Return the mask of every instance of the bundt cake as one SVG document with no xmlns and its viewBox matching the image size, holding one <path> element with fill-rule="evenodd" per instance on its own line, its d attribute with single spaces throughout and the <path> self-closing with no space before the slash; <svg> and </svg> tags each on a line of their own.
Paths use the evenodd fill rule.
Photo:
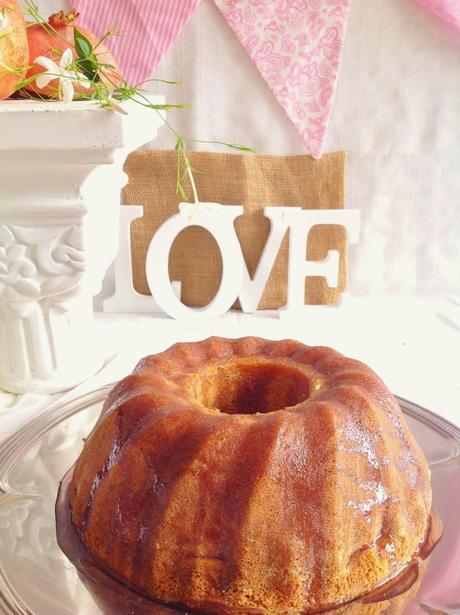
<svg viewBox="0 0 460 615">
<path fill-rule="evenodd" d="M 117 384 L 108 397 L 101 416 L 76 463 L 68 488 L 72 525 L 90 557 L 109 574 L 145 596 L 205 613 L 317 613 L 362 597 L 400 574 L 422 547 L 428 530 L 431 508 L 430 472 L 425 458 L 406 425 L 395 398 L 370 368 L 327 347 L 308 347 L 293 340 L 271 341 L 251 337 L 236 340 L 213 338 L 197 343 L 179 343 L 165 352 L 142 359 L 132 374 Z"/>
</svg>

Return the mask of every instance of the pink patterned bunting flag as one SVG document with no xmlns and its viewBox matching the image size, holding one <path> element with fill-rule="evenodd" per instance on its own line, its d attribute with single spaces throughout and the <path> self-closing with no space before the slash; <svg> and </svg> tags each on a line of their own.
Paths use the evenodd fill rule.
<svg viewBox="0 0 460 615">
<path fill-rule="evenodd" d="M 305 144 L 307 151 L 315 157 L 321 156 L 335 88 L 349 7 L 351 0 L 260 0 L 215 0 L 216 4 L 254 62 L 284 110 L 295 126 Z"/>
<path fill-rule="evenodd" d="M 140 84 L 149 78 L 164 54 L 179 34 L 199 4 L 199 0 L 73 0 L 72 5 L 80 14 L 79 22 L 100 37 L 113 28 L 120 34 L 105 41 L 116 58 L 124 78 L 132 84 Z"/>
<path fill-rule="evenodd" d="M 460 30 L 460 0 L 416 0 L 424 7 L 433 12 Z"/>
</svg>

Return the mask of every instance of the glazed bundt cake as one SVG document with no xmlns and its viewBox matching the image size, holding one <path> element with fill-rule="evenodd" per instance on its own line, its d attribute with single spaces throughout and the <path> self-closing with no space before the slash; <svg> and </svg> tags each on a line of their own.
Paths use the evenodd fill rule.
<svg viewBox="0 0 460 615">
<path fill-rule="evenodd" d="M 430 472 L 422 452 L 408 430 L 396 400 L 370 368 L 329 348 L 305 346 L 293 340 L 274 341 L 252 338 L 234 340 L 213 338 L 199 343 L 180 343 L 163 353 L 142 359 L 132 374 L 120 382 L 109 395 L 102 414 L 74 468 L 68 492 L 72 523 L 88 554 L 111 575 L 137 591 L 165 603 L 179 604 L 202 613 L 316 613 L 367 594 L 402 572 L 425 541 L 431 510 Z"/>
</svg>

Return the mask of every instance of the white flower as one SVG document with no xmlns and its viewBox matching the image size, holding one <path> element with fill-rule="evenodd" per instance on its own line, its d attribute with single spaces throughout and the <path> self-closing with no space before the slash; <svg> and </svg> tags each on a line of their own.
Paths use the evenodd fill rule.
<svg viewBox="0 0 460 615">
<path fill-rule="evenodd" d="M 9 24 L 9 21 L 7 16 L 5 13 L 5 8 L 4 8 L 0 10 L 0 29 L 6 28 Z"/>
<path fill-rule="evenodd" d="M 73 55 L 71 49 L 67 48 L 63 53 L 58 65 L 50 59 L 44 56 L 40 56 L 35 59 L 34 63 L 39 65 L 47 70 L 40 74 L 36 80 L 36 84 L 39 89 L 44 89 L 52 80 L 59 79 L 59 88 L 60 98 L 66 103 L 72 102 L 74 95 L 74 89 L 73 82 L 86 89 L 90 88 L 90 80 L 80 72 L 69 69 L 73 62 Z"/>
</svg>

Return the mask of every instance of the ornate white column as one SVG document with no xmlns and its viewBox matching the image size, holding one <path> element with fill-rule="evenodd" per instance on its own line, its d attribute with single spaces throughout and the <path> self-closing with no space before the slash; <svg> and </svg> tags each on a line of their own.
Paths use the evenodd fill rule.
<svg viewBox="0 0 460 615">
<path fill-rule="evenodd" d="M 120 192 L 127 179 L 122 169 L 127 154 L 155 137 L 162 120 L 157 113 L 130 102 L 124 105 L 128 115 L 98 108 L 90 102 L 62 102 L 5 101 L 0 104 L 0 387 L 12 392 L 52 392 L 71 387 L 93 374 L 101 365 L 104 357 L 92 333 L 92 297 L 98 293 L 105 272 L 117 251 Z M 157 97 L 151 102 L 162 103 L 164 99 Z"/>
</svg>

